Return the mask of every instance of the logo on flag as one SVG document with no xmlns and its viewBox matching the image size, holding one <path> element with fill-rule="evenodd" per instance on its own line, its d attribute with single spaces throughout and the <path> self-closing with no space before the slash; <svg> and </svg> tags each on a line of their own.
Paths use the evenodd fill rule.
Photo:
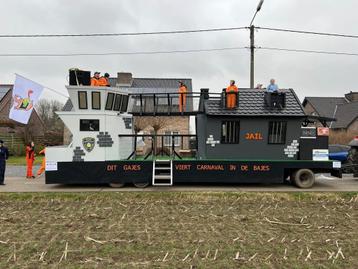
<svg viewBox="0 0 358 269">
<path fill-rule="evenodd" d="M 42 92 L 44 87 L 37 83 L 27 79 L 17 74 L 12 92 L 12 106 L 9 114 L 9 118 L 21 123 L 27 124 L 32 112 L 34 107 Z"/>
</svg>

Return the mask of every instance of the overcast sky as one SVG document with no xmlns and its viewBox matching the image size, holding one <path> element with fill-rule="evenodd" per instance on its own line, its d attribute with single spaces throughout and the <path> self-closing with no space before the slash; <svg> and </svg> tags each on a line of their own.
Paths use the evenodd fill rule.
<svg viewBox="0 0 358 269">
<path fill-rule="evenodd" d="M 1 0 L 0 34 L 27 34 L 136 32 L 248 26 L 259 1 L 253 0 L 105 0 L 98 1 L 74 0 Z M 14 73 L 18 73 L 56 90 L 65 92 L 69 68 L 76 67 L 86 70 L 108 72 L 113 76 L 119 71 L 132 72 L 134 77 L 187 77 L 193 79 L 194 91 L 207 86 L 213 91 L 218 91 L 227 85 L 230 79 L 235 79 L 241 87 L 249 87 L 249 50 L 236 50 L 234 51 L 208 52 L 180 54 L 121 56 L 46 58 L 10 58 L 0 57 L 0 83 L 14 83 Z M 270 78 L 275 77 L 280 88 L 294 88 L 301 99 L 307 96 L 341 96 L 348 91 L 357 89 L 358 57 L 349 56 L 322 55 L 287 52 L 260 51 L 256 51 L 256 73 L 255 84 L 260 83 L 267 84 Z M 9 39 L 0 38 L 0 53 L 82 53 L 204 49 L 249 46 L 249 34 L 248 30 L 174 35 L 121 37 Z M 260 26 L 353 34 L 358 34 L 358 0 L 265 0 L 262 10 L 257 16 L 254 25 Z M 323 50 L 358 53 L 358 39 L 323 37 L 264 31 L 260 30 L 256 34 L 256 45 L 296 49 Z M 53 95 L 47 91 L 47 97 Z M 60 98 L 54 94 L 52 98 Z"/>
</svg>

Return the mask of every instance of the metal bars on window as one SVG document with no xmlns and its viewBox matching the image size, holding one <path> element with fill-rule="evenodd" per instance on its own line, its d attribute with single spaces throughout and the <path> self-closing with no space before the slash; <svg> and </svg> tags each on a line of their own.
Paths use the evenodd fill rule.
<svg viewBox="0 0 358 269">
<path fill-rule="evenodd" d="M 239 143 L 240 129 L 240 122 L 238 121 L 224 121 L 222 122 L 221 135 L 221 143 L 228 144 L 237 144 Z"/>
<path fill-rule="evenodd" d="M 279 121 L 272 121 L 270 122 L 269 123 L 269 128 L 268 143 L 271 144 L 285 144 L 286 140 L 286 134 L 287 126 L 287 122 Z"/>
</svg>

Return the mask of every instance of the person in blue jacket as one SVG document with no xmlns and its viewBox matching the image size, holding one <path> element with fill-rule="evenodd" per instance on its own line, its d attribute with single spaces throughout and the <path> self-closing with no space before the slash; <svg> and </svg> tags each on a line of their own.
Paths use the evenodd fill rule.
<svg viewBox="0 0 358 269">
<path fill-rule="evenodd" d="M 270 82 L 270 83 L 267 87 L 267 89 L 266 87 L 267 92 L 272 92 L 270 93 L 274 92 L 278 92 L 279 89 L 277 84 L 275 84 L 275 79 L 271 79 Z"/>
<path fill-rule="evenodd" d="M 4 182 L 5 171 L 6 165 L 6 160 L 8 159 L 9 155 L 8 149 L 4 146 L 4 144 L 3 140 L 0 140 L 0 185 L 5 185 Z"/>
</svg>

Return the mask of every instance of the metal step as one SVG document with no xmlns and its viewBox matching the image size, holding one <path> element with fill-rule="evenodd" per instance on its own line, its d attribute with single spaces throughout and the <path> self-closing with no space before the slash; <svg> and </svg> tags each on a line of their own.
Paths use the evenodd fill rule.
<svg viewBox="0 0 358 269">
<path fill-rule="evenodd" d="M 169 167 L 156 167 L 156 170 L 171 170 L 171 168 Z"/>
<path fill-rule="evenodd" d="M 154 160 L 153 162 L 153 166 L 152 185 L 155 186 L 170 186 L 173 184 L 172 175 L 172 161 L 170 160 Z"/>
<path fill-rule="evenodd" d="M 168 175 L 155 175 L 155 180 L 168 180 L 169 179 L 170 180 L 171 179 L 171 175 L 170 174 Z"/>
</svg>

